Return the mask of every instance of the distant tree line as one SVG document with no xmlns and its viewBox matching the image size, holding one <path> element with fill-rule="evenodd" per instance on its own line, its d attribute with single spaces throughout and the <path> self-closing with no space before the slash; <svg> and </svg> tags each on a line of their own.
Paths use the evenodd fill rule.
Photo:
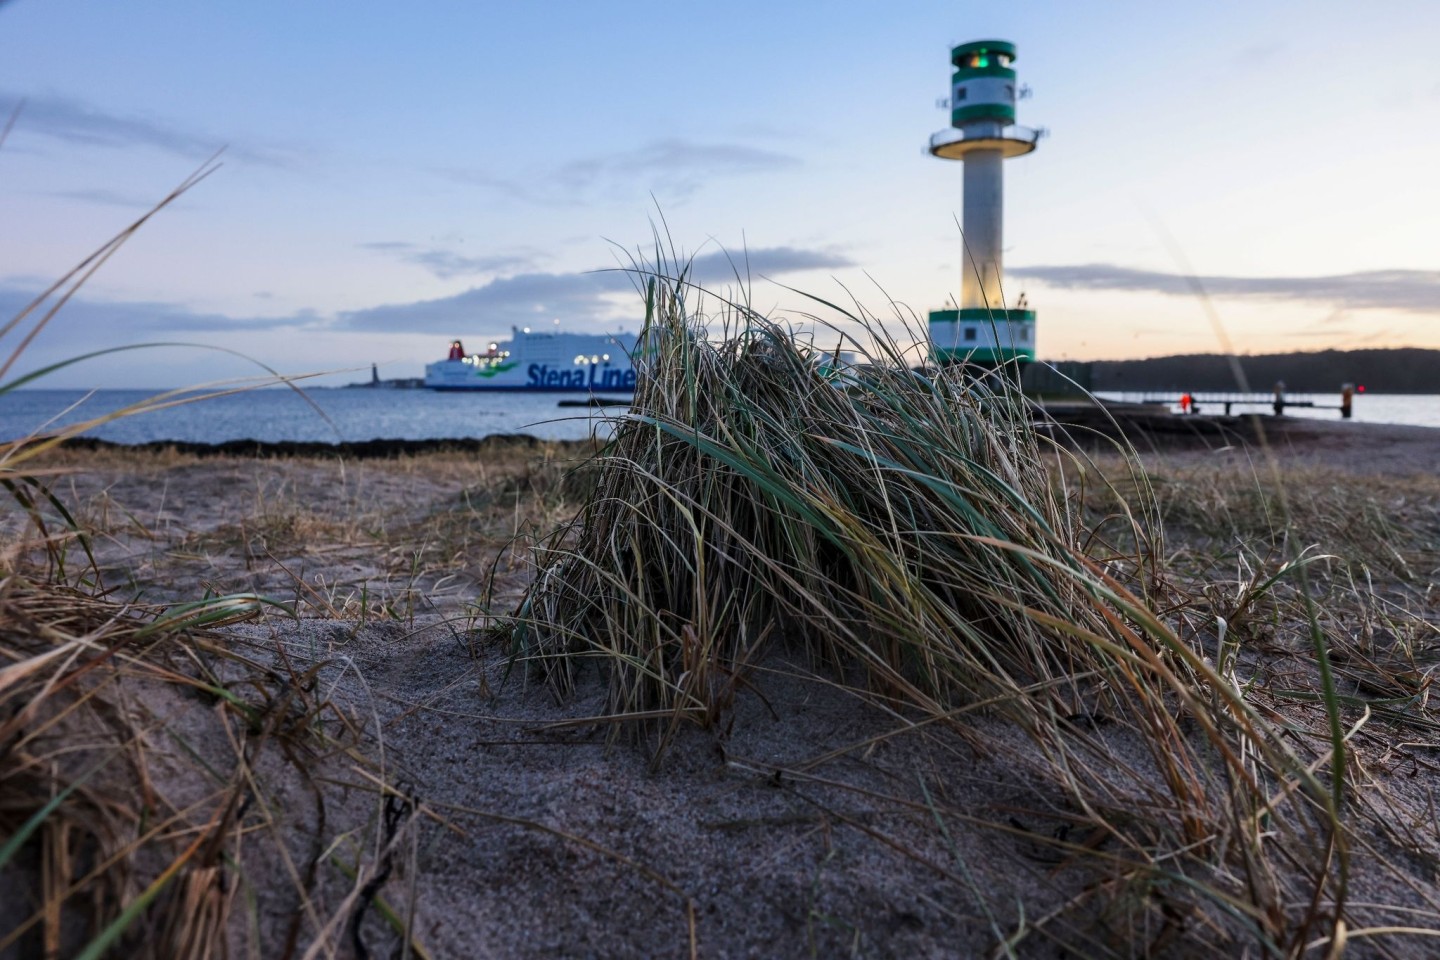
<svg viewBox="0 0 1440 960">
<path fill-rule="evenodd" d="M 1284 381 L 1288 391 L 1299 393 L 1335 392 L 1346 382 L 1380 393 L 1440 394 L 1440 350 L 1401 348 L 1242 356 L 1237 359 L 1252 390 L 1269 392 L 1277 381 Z M 1239 389 L 1230 359 L 1216 353 L 1117 361 L 1096 361 L 1074 367 L 1088 366 L 1091 391 L 1235 391 Z"/>
</svg>

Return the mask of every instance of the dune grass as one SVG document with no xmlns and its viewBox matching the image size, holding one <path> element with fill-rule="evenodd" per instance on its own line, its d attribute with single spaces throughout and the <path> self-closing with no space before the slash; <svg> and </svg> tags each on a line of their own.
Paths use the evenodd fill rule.
<svg viewBox="0 0 1440 960">
<path fill-rule="evenodd" d="M 1427 914 L 1380 911 L 1373 903 L 1397 903 L 1394 889 L 1371 890 L 1376 877 L 1413 878 L 1440 848 L 1422 802 L 1430 747 L 1437 739 L 1427 680 L 1437 654 L 1430 528 L 1440 486 L 1419 476 L 1382 481 L 1367 492 L 1354 478 L 1321 469 L 1287 470 L 1283 479 L 1297 508 L 1289 527 L 1271 518 L 1273 492 L 1263 471 L 1150 455 L 1142 467 L 1116 451 L 1076 458 L 1042 441 L 1045 489 L 1078 540 L 1077 554 L 1101 565 L 1234 685 L 1295 753 L 1324 773 L 1325 707 L 1308 649 L 1308 620 L 1293 576 L 1283 575 L 1286 536 L 1321 545 L 1332 558 L 1311 565 L 1347 728 L 1369 718 L 1348 741 L 1347 816 L 1364 879 L 1346 929 L 1435 926 Z M 1295 805 L 1314 820 L 1314 802 L 1282 796 L 1260 814 L 1255 893 L 1235 859 L 1242 834 L 1214 837 L 1210 852 L 1174 854 L 1180 815 L 1146 750 L 1133 709 L 1111 707 L 1098 693 L 1088 712 L 1070 710 L 1070 694 L 1031 686 L 1020 693 L 1041 705 L 1007 704 L 1004 691 L 977 703 L 957 691 L 947 712 L 907 701 L 905 689 L 868 682 L 842 649 L 818 670 L 824 684 L 846 683 L 894 719 L 886 743 L 951 726 L 978 749 L 1001 753 L 1028 791 L 1002 808 L 964 806 L 965 787 L 927 768 L 921 785 L 886 797 L 856 794 L 855 806 L 896 812 L 860 821 L 844 803 L 819 809 L 818 817 L 934 864 L 936 854 L 891 831 L 891 817 L 903 815 L 928 823 L 941 852 L 955 844 L 948 880 L 994 915 L 992 942 L 1023 956 L 1050 943 L 1096 957 L 1239 950 L 1244 942 L 1262 943 L 1257 955 L 1281 955 L 1315 888 L 1293 863 L 1324 852 L 1295 841 Z M 209 462 L 175 455 L 52 451 L 40 464 L 86 473 L 62 476 L 55 492 L 97 547 L 107 583 L 133 583 L 147 597 L 200 577 L 211 557 L 239 549 L 238 528 L 263 532 L 278 558 L 303 539 L 321 555 L 356 538 L 355 555 L 414 552 L 417 532 L 470 552 L 462 559 L 427 551 L 427 570 L 477 579 L 475 550 L 494 554 L 511 538 L 516 516 L 538 531 L 583 503 L 590 480 L 576 489 L 558 482 L 564 465 L 551 461 L 477 465 L 446 454 L 387 462 Z M 156 518 L 241 467 L 233 519 L 204 543 Z M 834 785 L 836 762 L 795 764 L 730 753 L 730 770 L 807 793 Z M 994 888 L 995 869 L 1023 870 L 1026 863 L 1052 864 L 1061 896 L 1025 900 L 1023 913 Z M 757 648 L 746 663 L 721 663 L 719 696 L 749 697 L 784 670 Z M 960 860 L 967 830 L 995 833 L 994 848 L 1029 850 L 1018 865 Z M 432 500 L 367 531 L 388 488 L 402 484 L 413 500 L 438 477 Z M 163 563 L 144 552 L 108 554 L 107 542 L 133 523 L 140 520 Z M 506 549 L 492 607 L 528 580 L 522 555 Z M 1209 776 L 1216 775 L 1199 723 L 1164 695 Z M 1242 756 L 1273 795 L 1295 783 L 1269 774 L 1264 756 L 1253 750 Z M 360 619 L 358 581 L 327 597 L 346 617 Z M 1002 733 L 1027 725 L 1055 746 L 1037 751 Z M 653 748 L 678 720 L 653 708 L 647 731 Z M 313 897 L 318 923 L 302 922 L 302 943 L 325 923 L 336 899 Z M 576 671 L 605 664 L 605 652 L 583 645 L 569 660 Z M 253 864 L 271 840 L 252 829 L 238 861 Z M 1365 565 L 1378 536 L 1405 562 Z M 243 893 L 230 919 L 232 932 L 252 923 Z M 882 742 L 873 737 L 837 751 L 859 759 Z M 183 634 L 149 654 L 180 653 L 194 642 Z M 1379 511 L 1389 520 L 1370 534 L 1355 520 Z M 239 666 L 225 676 L 232 691 L 251 691 Z M 1394 944 L 1406 938 L 1370 933 L 1352 944 Z M 45 551 L 34 550 L 33 578 L 48 577 Z M 1213 822 L 1224 825 L 1229 799 L 1212 800 Z M 1379 955 L 1424 956 L 1424 948 L 1395 946 Z M 1164 538 L 1147 528 L 1146 511 L 1164 520 Z M 847 917 L 816 914 L 814 924 L 846 924 Z M 707 718 L 693 708 L 677 716 L 682 725 Z M 672 749 L 694 750 L 695 737 L 675 737 Z M 383 571 L 368 583 L 371 597 L 383 593 Z M 148 860 L 144 847 L 130 851 L 136 871 Z M 723 735 L 727 710 L 718 704 L 712 717 Z M 166 917 L 172 901 L 164 897 L 148 909 Z M 83 554 L 72 546 L 71 573 L 83 568 Z M 137 563 L 133 578 L 118 576 L 128 557 Z M 768 643 L 785 652 L 784 633 L 777 628 Z M 1105 688 L 1081 674 L 1075 689 Z M 1408 909 L 1424 909 L 1425 894 L 1414 892 Z M 245 695 L 250 709 L 263 708 L 267 697 Z M 1193 696 L 1211 698 L 1201 673 Z M 954 743 L 935 736 L 935 750 L 954 750 Z M 267 783 L 295 776 L 270 768 Z M 317 591 L 319 567 L 303 567 Z M 331 715 L 319 698 L 305 710 Z M 965 863 L 980 876 L 963 886 Z M 295 586 L 271 591 L 291 602 Z M 593 467 L 604 491 L 604 460 Z M 315 603 L 307 615 L 330 616 Z"/>
<path fill-rule="evenodd" d="M 73 514 L 58 490 L 76 471 L 59 450 L 63 441 L 111 420 L 294 379 L 267 368 L 264 376 L 161 393 L 120 410 L 60 428 L 40 423 L 30 435 L 0 441 L 0 446 L 0 740 L 0 955 L 90 959 L 104 957 L 202 958 L 228 955 L 232 944 L 293 957 L 303 945 L 332 956 L 342 941 L 363 955 L 362 922 L 373 904 L 396 930 L 407 956 L 427 955 L 378 893 L 413 803 L 398 803 L 386 769 L 355 748 L 366 722 L 334 706 L 314 684 L 320 664 L 302 669 L 215 632 L 271 609 L 292 617 L 294 610 L 255 592 L 223 593 L 181 577 L 181 596 L 150 603 L 108 579 L 94 547 L 113 532 Z M 194 344 L 143 344 L 82 354 L 24 374 L 9 375 L 30 346 L 93 275 L 156 214 L 217 169 L 214 159 L 0 326 L 0 397 L 80 363 L 129 350 Z M 325 801 L 316 776 L 334 756 L 351 756 L 349 767 L 367 776 L 376 800 L 372 850 L 352 833 L 345 857 L 325 830 Z M 306 785 L 315 804 L 308 850 L 292 857 L 291 815 L 268 792 L 277 777 Z M 260 913 L 274 879 L 247 875 L 257 858 L 283 861 L 289 885 L 282 930 L 261 929 Z M 321 915 L 315 895 L 325 879 L 322 857 L 345 873 L 351 890 L 333 917 Z M 124 524 L 146 537 L 144 525 L 128 514 Z"/>
<path fill-rule="evenodd" d="M 715 725 L 770 651 L 783 650 L 911 724 L 943 722 L 964 730 L 978 716 L 1001 716 L 1026 734 L 1034 795 L 1063 795 L 1072 827 L 1053 846 L 1083 876 L 1074 898 L 1039 924 L 1021 922 L 995 946 L 1005 954 L 1040 927 L 1069 947 L 1104 955 L 1148 955 L 1173 948 L 1293 956 L 1393 934 L 1387 912 L 1351 905 L 1353 819 L 1376 812 L 1352 794 L 1366 779 L 1348 749 L 1372 715 L 1368 701 L 1343 694 L 1313 650 L 1354 665 L 1357 648 L 1326 627 L 1303 573 L 1320 583 L 1325 557 L 1274 549 L 1290 527 L 1283 511 L 1243 482 L 1213 500 L 1162 497 L 1123 445 L 1103 473 L 1035 432 L 1029 405 L 1007 380 L 962 367 L 912 373 L 896 344 L 866 314 L 848 316 L 876 340 L 858 367 L 835 370 L 778 324 L 739 303 L 702 295 L 679 274 L 649 277 L 641 380 L 633 407 L 596 463 L 596 490 L 569 528 L 545 549 L 509 635 L 515 652 L 564 695 L 592 664 L 607 678 L 610 715 L 645 735 L 659 763 L 679 724 Z M 1256 554 L 1259 527 L 1240 539 L 1240 582 L 1185 580 L 1164 547 L 1161 510 L 1208 510 L 1215 530 L 1227 510 L 1266 516 L 1273 548 Z M 1289 625 L 1292 655 L 1312 650 L 1282 712 L 1275 688 L 1257 685 L 1255 629 L 1266 618 Z M 1385 707 L 1416 703 L 1424 666 L 1413 661 L 1390 676 L 1402 685 Z M 1434 920 L 1435 898 L 1421 892 L 1419 911 Z M 1369 845 L 1366 869 L 1387 862 Z"/>
<path fill-rule="evenodd" d="M 363 949 L 362 924 L 381 916 L 412 955 L 425 955 L 410 925 L 416 908 L 379 895 L 418 806 L 374 757 L 367 719 L 327 698 L 316 673 L 213 632 L 285 602 L 285 613 L 403 621 L 455 584 L 476 596 L 467 624 L 523 590 L 506 641 L 563 696 L 586 669 L 605 677 L 612 731 L 635 730 L 661 765 L 686 725 L 713 729 L 786 658 L 893 718 L 893 738 L 946 727 L 975 749 L 1006 750 L 1034 808 L 1060 825 L 1040 831 L 1029 814 L 964 808 L 933 778 L 881 799 L 928 824 L 960 866 L 940 871 L 979 905 L 995 955 L 1024 955 L 1045 946 L 1093 956 L 1199 955 L 1338 956 L 1347 948 L 1417 956 L 1440 911 L 1426 880 L 1440 866 L 1440 837 L 1388 774 L 1440 744 L 1429 688 L 1440 650 L 1434 610 L 1436 491 L 1416 478 L 1379 483 L 1357 505 L 1353 487 L 1322 471 L 1278 478 L 1260 469 L 1151 469 L 1122 444 L 1086 458 L 1032 428 L 1033 410 L 1008 381 L 964 367 L 911 372 L 913 358 L 858 308 L 850 319 L 874 338 L 860 366 L 836 366 L 747 305 L 704 296 L 681 273 L 648 277 L 642 379 L 633 407 L 578 482 L 565 480 L 556 456 L 524 457 L 495 470 L 434 458 L 375 467 L 297 461 L 248 478 L 244 505 L 212 527 L 173 531 L 131 491 L 71 482 L 76 463 L 43 432 L 9 446 L 0 461 L 11 509 L 0 587 L 0 883 L 35 885 L 7 905 L 0 947 L 45 956 L 214 956 L 235 943 L 274 945 L 281 956 Z M 953 838 L 978 828 L 1045 848 L 1060 896 L 1038 911 L 989 901 Z M 334 833 L 315 771 L 338 759 L 351 767 L 336 783 L 373 793 L 374 811 L 363 830 Z M 405 516 L 385 512 L 366 483 L 418 483 L 417 473 L 459 491 Z M 313 810 L 301 837 L 270 795 L 276 783 L 302 784 Z M 283 930 L 267 929 L 258 884 L 279 875 L 288 890 Z M 731 767 L 800 784 L 820 773 L 745 757 Z M 321 552 L 374 562 L 347 580 L 305 566 Z M 119 477 L 147 470 L 121 454 L 84 460 Z M 516 541 L 560 525 L 539 543 L 531 581 Z M 825 814 L 906 853 L 880 826 Z M 218 556 L 239 560 L 199 584 Z M 697 945 L 694 903 L 687 900 L 689 945 Z M 807 923 L 844 923 L 813 910 Z"/>
</svg>

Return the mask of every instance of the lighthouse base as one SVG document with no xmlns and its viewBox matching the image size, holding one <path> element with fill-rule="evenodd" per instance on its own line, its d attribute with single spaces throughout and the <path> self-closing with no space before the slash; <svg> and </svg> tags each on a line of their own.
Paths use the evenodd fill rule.
<svg viewBox="0 0 1440 960">
<path fill-rule="evenodd" d="M 940 364 L 968 363 L 991 367 L 1032 362 L 1035 358 L 1035 311 L 1026 309 L 965 308 L 965 309 L 932 311 L 929 315 L 930 352 L 931 360 Z"/>
</svg>

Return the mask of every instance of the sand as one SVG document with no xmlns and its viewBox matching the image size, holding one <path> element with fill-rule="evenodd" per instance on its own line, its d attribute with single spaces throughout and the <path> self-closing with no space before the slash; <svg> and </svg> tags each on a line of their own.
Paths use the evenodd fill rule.
<svg viewBox="0 0 1440 960">
<path fill-rule="evenodd" d="M 959 732 L 867 705 L 828 676 L 815 677 L 777 651 L 737 688 L 733 708 L 715 729 L 681 725 L 662 755 L 654 731 L 640 740 L 593 718 L 604 708 L 602 678 L 590 670 L 575 697 L 563 702 L 508 660 L 505 638 L 478 630 L 489 621 L 476 599 L 493 578 L 497 613 L 518 596 L 529 576 L 528 555 L 513 539 L 574 509 L 552 473 L 521 456 L 489 471 L 451 462 L 429 469 L 425 462 L 154 458 L 149 462 L 76 457 L 87 470 L 65 481 L 66 500 L 101 531 L 94 551 L 113 588 L 160 600 L 192 599 L 202 590 L 270 592 L 293 604 L 299 620 L 274 611 L 223 632 L 223 642 L 282 676 L 308 676 L 307 702 L 327 704 L 317 721 L 331 745 L 287 759 L 277 748 L 245 762 L 257 773 L 252 837 L 241 846 L 228 939 L 233 956 L 280 956 L 298 903 L 306 899 L 294 954 L 400 956 L 403 941 L 372 906 L 354 934 L 346 927 L 360 897 L 345 868 L 390 873 L 376 891 L 433 957 L 947 957 L 976 955 L 1013 936 L 1021 956 L 1070 956 L 1055 940 L 1083 935 L 1050 914 L 1095 892 L 1096 874 L 1068 864 L 1043 842 L 1066 830 L 1067 801 L 1030 775 L 1038 760 L 1025 738 L 997 717 L 977 715 Z M 1440 430 L 1291 420 L 1269 431 L 1281 469 L 1325 470 L 1344 477 L 1428 478 L 1440 471 Z M 224 771 L 237 765 L 232 736 L 215 706 L 159 682 L 136 681 L 133 709 L 188 735 L 185 747 L 151 729 L 157 789 L 177 809 L 207 794 L 186 751 L 197 750 Z M 1379 741 L 1359 747 L 1409 811 L 1423 810 L 1435 776 L 1428 748 Z M 1251 446 L 1202 444 L 1147 452 L 1147 467 L 1174 472 L 1215 464 L 1250 470 L 1269 462 Z M 1165 952 L 1166 930 L 1127 931 L 1124 918 L 1089 917 L 1097 928 Z M 381 779 L 411 798 L 390 833 L 374 785 Z M 1365 898 L 1425 907 L 1423 897 L 1370 876 Z M 1134 747 L 1113 737 L 1104 748 L 1144 764 Z M 1383 941 L 1397 955 L 1426 956 L 1423 945 Z M 543 501 L 536 514 L 507 488 Z M 1416 827 L 1436 846 L 1434 822 Z M 1081 946 L 1103 954 L 1103 938 Z"/>
<path fill-rule="evenodd" d="M 1259 417 L 1260 435 L 1252 427 L 1241 431 L 1250 442 L 1223 442 L 1145 451 L 1152 457 L 1166 463 L 1213 461 L 1230 462 L 1245 460 L 1269 466 L 1271 453 L 1275 464 L 1286 469 L 1321 467 L 1354 476 L 1407 476 L 1440 474 L 1440 430 L 1424 427 L 1310 419 Z"/>
</svg>

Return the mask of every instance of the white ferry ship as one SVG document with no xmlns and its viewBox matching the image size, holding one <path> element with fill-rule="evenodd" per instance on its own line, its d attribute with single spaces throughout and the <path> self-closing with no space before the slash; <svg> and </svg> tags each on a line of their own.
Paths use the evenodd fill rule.
<svg viewBox="0 0 1440 960">
<path fill-rule="evenodd" d="M 467 354 L 460 340 L 451 341 L 448 358 L 426 365 L 425 387 L 439 390 L 490 390 L 629 393 L 635 390 L 636 373 L 631 360 L 638 335 L 632 333 L 584 334 L 512 328 L 511 340 L 489 343 L 486 352 Z"/>
</svg>

